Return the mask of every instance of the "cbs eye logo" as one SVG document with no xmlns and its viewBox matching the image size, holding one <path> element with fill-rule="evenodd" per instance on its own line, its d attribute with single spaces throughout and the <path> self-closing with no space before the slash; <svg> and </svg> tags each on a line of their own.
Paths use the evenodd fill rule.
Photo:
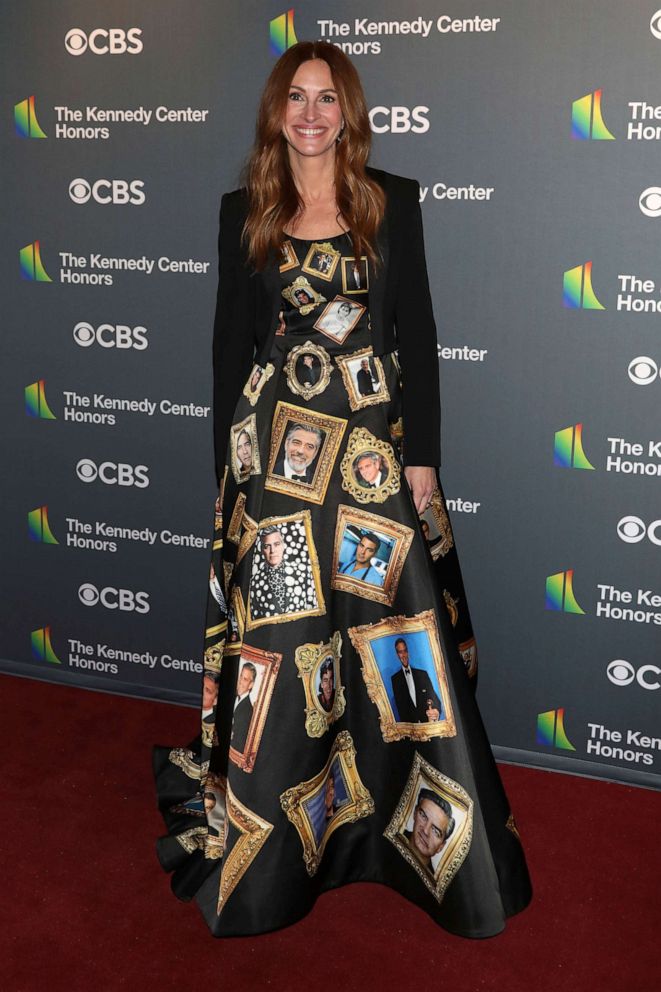
<svg viewBox="0 0 661 992">
<path fill-rule="evenodd" d="M 618 536 L 623 542 L 632 544 L 641 542 L 647 536 L 651 543 L 661 547 L 661 519 L 653 521 L 647 526 L 643 520 L 636 516 L 625 516 L 617 523 L 617 532 Z"/>
<path fill-rule="evenodd" d="M 131 349 L 144 350 L 148 347 L 147 330 L 144 326 L 139 325 L 132 328 L 126 325 L 100 324 L 97 328 L 86 322 L 78 322 L 73 329 L 73 338 L 78 347 L 87 348 L 95 344 L 105 349 L 117 348 L 119 350 Z"/>
<path fill-rule="evenodd" d="M 641 211 L 645 216 L 655 218 L 661 216 L 661 187 L 653 187 L 648 188 L 642 192 L 639 198 L 639 207 Z M 661 32 L 659 36 L 661 39 Z"/>
<path fill-rule="evenodd" d="M 628 375 L 632 382 L 638 385 L 646 385 L 652 383 L 659 375 L 659 369 L 657 364 L 653 359 L 646 356 L 639 356 L 630 362 L 628 368 Z"/>
<path fill-rule="evenodd" d="M 650 22 L 650 30 L 654 37 L 661 41 L 661 9 L 655 12 L 652 16 Z"/>
<path fill-rule="evenodd" d="M 149 487 L 148 467 L 144 465 L 133 466 L 125 463 L 103 462 L 97 465 L 93 460 L 84 458 L 79 460 L 76 466 L 76 473 L 80 481 L 88 484 L 98 481 L 107 485 L 116 485 L 122 487 L 134 487 L 141 489 Z"/>
<path fill-rule="evenodd" d="M 73 56 L 80 56 L 88 50 L 95 55 L 116 54 L 137 54 L 143 50 L 143 44 L 141 38 L 141 28 L 131 28 L 127 30 L 116 28 L 105 29 L 101 28 L 95 29 L 88 33 L 76 28 L 68 30 L 64 40 L 66 51 Z"/>
<path fill-rule="evenodd" d="M 71 200 L 78 205 L 86 204 L 91 199 L 100 204 L 141 205 L 145 203 L 144 182 L 140 180 L 133 180 L 129 181 L 117 179 L 100 179 L 92 183 L 83 178 L 78 178 L 71 181 L 69 185 L 69 195 Z"/>
<path fill-rule="evenodd" d="M 622 687 L 630 685 L 635 681 L 644 689 L 653 690 L 661 688 L 661 681 L 652 677 L 661 675 L 661 668 L 654 665 L 644 665 L 636 669 L 628 660 L 616 659 L 607 665 L 607 677 L 614 685 Z"/>
<path fill-rule="evenodd" d="M 149 600 L 149 594 L 143 591 L 135 592 L 129 589 L 110 587 L 99 589 L 92 583 L 83 583 L 78 590 L 79 601 L 85 606 L 93 607 L 99 604 L 110 610 L 119 610 L 123 612 L 133 612 L 141 614 L 148 613 L 150 609 Z"/>
</svg>

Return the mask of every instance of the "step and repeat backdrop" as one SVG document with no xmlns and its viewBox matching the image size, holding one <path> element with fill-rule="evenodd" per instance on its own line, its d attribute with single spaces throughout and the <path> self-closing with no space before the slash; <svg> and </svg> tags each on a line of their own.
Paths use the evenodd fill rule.
<svg viewBox="0 0 661 992">
<path fill-rule="evenodd" d="M 63 2 L 51 7 L 27 0 L 3 6 L 2 59 L 5 68 L 3 279 L 6 285 L 2 401 L 4 482 L 2 671 L 97 690 L 197 705 L 201 689 L 203 624 L 215 484 L 212 447 L 211 340 L 217 273 L 217 221 L 220 193 L 235 187 L 252 139 L 257 99 L 275 58 L 297 40 L 324 39 L 352 57 L 364 81 L 374 136 L 372 165 L 418 179 L 439 339 L 443 410 L 444 482 L 480 650 L 479 702 L 496 755 L 505 759 L 657 787 L 661 786 L 661 499 L 661 255 L 661 0 L 555 0 L 307 2 L 291 9 L 274 2 Z"/>
</svg>

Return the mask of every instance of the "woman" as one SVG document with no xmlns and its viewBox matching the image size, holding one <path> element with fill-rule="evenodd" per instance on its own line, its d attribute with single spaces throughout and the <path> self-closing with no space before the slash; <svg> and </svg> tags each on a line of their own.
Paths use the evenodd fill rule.
<svg viewBox="0 0 661 992">
<path fill-rule="evenodd" d="M 181 899 L 196 899 L 214 936 L 254 934 L 289 924 L 307 913 L 319 892 L 356 880 L 382 881 L 419 905 L 447 930 L 473 938 L 493 935 L 530 900 L 530 885 L 520 841 L 474 700 L 476 650 L 454 544 L 437 476 L 440 459 L 437 343 L 426 270 L 417 183 L 366 166 L 371 141 L 367 111 L 358 75 L 346 55 L 328 43 L 295 44 L 276 63 L 262 96 L 245 188 L 223 195 L 220 214 L 219 281 L 214 338 L 214 428 L 220 511 L 215 517 L 213 567 L 223 579 L 227 608 L 240 641 L 226 640 L 227 614 L 209 598 L 204 669 L 220 676 L 214 725 L 186 747 L 156 748 L 154 764 L 160 805 L 169 832 L 157 845 L 162 866 L 173 873 L 173 889 Z M 391 549 L 382 584 L 341 573 L 340 556 L 345 529 L 373 533 Z M 359 263 L 368 278 L 352 300 L 363 309 L 347 336 L 336 341 L 315 327 L 325 306 L 341 305 L 350 263 Z M 241 752 L 231 745 L 240 666 L 249 662 L 255 671 L 252 713 Z M 236 478 L 231 470 L 230 430 L 249 429 L 255 445 L 252 474 Z M 375 363 L 385 387 L 375 396 L 357 395 L 348 366 L 365 357 Z M 306 473 L 275 468 L 280 451 L 299 436 L 316 450 Z M 346 797 L 320 833 L 310 812 L 322 807 L 330 774 Z M 321 371 L 313 394 L 295 378 L 296 360 L 313 346 Z M 319 671 L 333 664 L 334 703 L 328 708 L 319 702 Z M 256 367 L 269 372 L 257 399 L 241 392 Z M 214 818 L 199 819 L 199 795 L 215 795 Z M 410 846 L 411 835 L 430 856 L 423 863 Z M 421 521 L 439 538 L 427 544 Z M 296 306 L 300 286 L 310 305 Z M 357 477 L 355 465 L 376 468 Z"/>
</svg>

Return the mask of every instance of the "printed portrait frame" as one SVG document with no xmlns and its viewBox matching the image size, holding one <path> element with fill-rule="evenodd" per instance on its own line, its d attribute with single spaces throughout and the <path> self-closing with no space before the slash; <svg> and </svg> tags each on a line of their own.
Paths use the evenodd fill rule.
<svg viewBox="0 0 661 992">
<path fill-rule="evenodd" d="M 429 505 L 419 517 L 420 521 L 425 521 L 428 526 L 433 523 L 439 535 L 427 543 L 433 560 L 444 557 L 453 546 L 454 542 L 450 520 L 439 487 L 434 488 Z"/>
<path fill-rule="evenodd" d="M 242 491 L 238 493 L 227 530 L 227 539 L 233 543 L 239 545 L 241 536 L 241 525 L 247 498 L 246 493 Z"/>
<path fill-rule="evenodd" d="M 478 652 L 476 638 L 473 636 L 458 644 L 458 649 L 465 666 L 468 677 L 473 678 L 476 676 L 478 667 Z"/>
<path fill-rule="evenodd" d="M 251 600 L 250 587 L 252 583 L 252 573 L 250 579 L 246 617 L 245 631 L 252 630 L 265 624 L 274 623 L 290 622 L 305 617 L 319 616 L 326 614 L 326 608 L 321 580 L 319 561 L 313 535 L 310 509 L 302 509 L 291 514 L 267 517 L 261 520 L 257 526 L 252 542 L 256 541 L 259 531 L 269 526 L 275 526 L 292 521 L 298 521 L 303 524 L 306 543 L 311 569 L 317 606 L 309 609 L 264 617 L 255 619 L 251 617 Z"/>
<path fill-rule="evenodd" d="M 223 562 L 224 591 L 227 598 L 234 569 L 234 563 L 230 561 L 224 560 Z M 222 541 L 221 546 L 222 548 Z"/>
<path fill-rule="evenodd" d="M 367 308 L 357 300 L 350 300 L 338 294 L 328 303 L 313 325 L 314 328 L 334 342 L 338 344 L 342 344 L 353 330 Z M 354 315 L 352 322 L 348 324 L 342 336 L 332 333 L 323 327 L 322 323 L 334 306 L 341 304 L 342 302 L 350 304 Z"/>
<path fill-rule="evenodd" d="M 305 258 L 301 266 L 301 271 L 326 281 L 331 281 L 339 263 L 342 253 L 329 242 L 312 242 Z M 316 254 L 326 254 L 332 256 L 332 261 L 328 271 L 324 272 L 312 266 L 312 262 Z"/>
<path fill-rule="evenodd" d="M 446 890 L 465 860 L 471 845 L 473 833 L 473 815 L 474 803 L 467 791 L 458 783 L 435 768 L 416 751 L 408 779 L 399 801 L 384 833 L 409 865 L 414 869 L 439 904 Z M 405 825 L 412 817 L 420 788 L 427 788 L 439 795 L 449 803 L 456 818 L 455 828 L 447 839 L 442 853 L 433 872 L 420 861 L 404 834 Z M 461 823 L 457 822 L 459 811 L 462 815 Z"/>
<path fill-rule="evenodd" d="M 282 243 L 281 248 L 282 255 L 284 259 L 283 263 L 279 265 L 279 271 L 284 272 L 296 267 L 300 264 L 295 248 L 291 240 L 287 239 Z"/>
<path fill-rule="evenodd" d="M 362 662 L 361 671 L 370 700 L 376 705 L 383 741 L 388 743 L 406 738 L 418 741 L 424 741 L 437 737 L 448 738 L 456 736 L 456 725 L 450 695 L 445 660 L 440 642 L 434 610 L 427 610 L 413 616 L 388 616 L 375 623 L 348 628 L 347 632 Z M 372 643 L 384 637 L 405 637 L 421 632 L 426 634 L 431 655 L 432 664 L 445 717 L 434 722 L 420 723 L 400 721 L 396 719 Z M 412 668 L 419 667 L 412 663 Z"/>
<path fill-rule="evenodd" d="M 237 485 L 246 482 L 250 476 L 261 474 L 261 466 L 255 412 L 231 427 L 230 434 L 231 469 Z M 245 430 L 251 438 L 253 458 L 250 472 L 241 471 L 238 466 L 238 458 L 236 452 L 238 439 Z"/>
<path fill-rule="evenodd" d="M 323 392 L 327 387 L 330 381 L 332 370 L 331 358 L 323 347 L 307 340 L 304 345 L 299 345 L 291 349 L 284 367 L 287 377 L 288 386 L 293 393 L 302 397 L 306 400 Z M 296 375 L 296 366 L 299 359 L 306 354 L 313 354 L 320 362 L 320 372 L 319 381 L 312 386 L 302 385 Z"/>
<path fill-rule="evenodd" d="M 390 400 L 390 395 L 387 385 L 383 365 L 379 357 L 373 355 L 372 347 L 367 347 L 347 355 L 337 355 L 335 361 L 341 372 L 348 397 L 351 410 L 355 411 L 371 405 L 379 404 Z M 349 366 L 352 362 L 361 361 L 366 358 L 374 363 L 380 388 L 377 392 L 369 396 L 361 396 L 357 390 L 351 370 Z"/>
<path fill-rule="evenodd" d="M 265 367 L 254 363 L 243 389 L 243 396 L 247 398 L 251 406 L 255 407 L 260 397 L 266 382 L 273 376 L 276 367 L 271 363 L 266 363 Z M 261 371 L 262 375 L 256 388 L 251 390 L 250 385 L 251 381 L 257 370 Z"/>
<path fill-rule="evenodd" d="M 274 828 L 273 824 L 260 817 L 237 799 L 228 782 L 226 798 L 226 820 L 234 826 L 240 836 L 231 849 L 223 858 L 219 886 L 218 901 L 216 911 L 218 916 L 226 904 L 229 897 L 253 862 Z"/>
<path fill-rule="evenodd" d="M 282 809 L 296 829 L 303 845 L 303 858 L 308 875 L 312 877 L 316 874 L 329 838 L 341 825 L 354 822 L 374 812 L 374 802 L 370 793 L 363 783 L 357 770 L 355 745 L 348 731 L 342 730 L 336 737 L 325 765 L 317 775 L 286 790 L 280 797 Z M 319 843 L 316 839 L 313 825 L 305 804 L 323 789 L 331 767 L 336 758 L 340 769 L 349 800 L 340 807 L 327 825 Z"/>
<path fill-rule="evenodd" d="M 240 562 L 245 555 L 250 549 L 255 539 L 258 527 L 257 523 L 250 515 L 246 513 L 244 508 L 241 524 L 243 531 L 239 543 L 236 559 L 236 566 Z"/>
<path fill-rule="evenodd" d="M 340 470 L 342 478 L 342 488 L 352 496 L 358 503 L 365 504 L 371 502 L 383 503 L 391 495 L 396 494 L 400 489 L 401 468 L 392 445 L 375 437 L 367 428 L 359 427 L 352 429 L 346 451 L 340 463 Z M 374 453 L 378 454 L 387 465 L 388 473 L 384 482 L 376 489 L 367 488 L 359 484 L 354 467 L 357 460 L 363 456 Z"/>
<path fill-rule="evenodd" d="M 340 445 L 348 423 L 345 419 L 310 410 L 279 400 L 276 405 L 273 417 L 270 448 L 265 485 L 267 490 L 298 497 L 312 503 L 322 504 L 325 496 Z M 275 475 L 273 470 L 284 442 L 289 421 L 321 429 L 327 435 L 317 455 L 312 484 L 287 479 L 283 476 Z"/>
<path fill-rule="evenodd" d="M 290 285 L 282 289 L 281 294 L 286 301 L 296 310 L 300 312 L 302 315 L 306 315 L 321 303 L 327 302 L 325 297 L 313 288 L 306 277 L 302 275 L 296 277 Z M 301 304 L 296 300 L 295 293 L 301 289 L 305 291 L 311 299 L 311 303 Z"/>
<path fill-rule="evenodd" d="M 230 745 L 229 750 L 229 757 L 232 762 L 248 774 L 253 771 L 266 721 L 276 679 L 282 662 L 282 654 L 248 646 L 244 641 L 239 657 L 237 673 L 237 680 L 240 673 L 243 662 L 249 662 L 262 668 L 261 682 L 257 696 L 253 704 L 253 713 L 248 729 L 245 746 L 242 752 Z"/>
<path fill-rule="evenodd" d="M 342 256 L 341 263 L 342 288 L 344 295 L 361 294 L 365 293 L 369 291 L 369 268 L 367 255 L 362 255 L 357 260 L 355 256 Z M 365 287 L 361 289 L 349 288 L 349 263 L 355 262 L 364 263 Z"/>
<path fill-rule="evenodd" d="M 343 504 L 338 504 L 330 583 L 332 589 L 346 592 L 387 605 L 393 605 L 404 564 L 414 536 L 413 529 L 396 521 L 376 515 L 365 510 Z M 388 561 L 383 587 L 351 576 L 347 574 L 339 574 L 340 554 L 346 526 L 352 524 L 359 529 L 364 529 L 381 534 L 393 539 L 395 543 Z"/>
<path fill-rule="evenodd" d="M 345 688 L 341 682 L 341 673 L 340 666 L 342 641 L 340 631 L 335 631 L 328 643 L 307 643 L 295 648 L 295 663 L 304 688 L 306 705 L 305 714 L 305 729 L 309 737 L 316 738 L 323 736 L 333 723 L 342 716 L 346 709 Z M 332 708 L 328 713 L 318 702 L 316 688 L 316 678 L 318 670 L 324 660 L 332 656 L 335 679 L 335 695 Z"/>
<path fill-rule="evenodd" d="M 237 623 L 238 631 L 238 641 L 230 641 L 231 626 L 228 613 L 226 636 L 224 651 L 224 655 L 233 655 L 240 654 L 242 649 L 245 630 L 246 609 L 242 593 L 240 586 L 236 585 L 232 588 L 229 605 L 229 610 L 232 610 Z"/>
</svg>

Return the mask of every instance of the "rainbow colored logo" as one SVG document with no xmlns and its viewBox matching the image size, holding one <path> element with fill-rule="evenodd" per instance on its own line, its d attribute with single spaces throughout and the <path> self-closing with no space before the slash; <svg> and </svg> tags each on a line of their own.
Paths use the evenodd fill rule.
<svg viewBox="0 0 661 992">
<path fill-rule="evenodd" d="M 287 49 L 298 42 L 294 27 L 294 10 L 293 8 L 271 20 L 269 26 L 270 50 L 273 55 L 278 56 L 282 55 Z"/>
<path fill-rule="evenodd" d="M 564 750 L 576 750 L 567 737 L 564 727 L 564 708 L 560 708 L 537 714 L 536 743 L 544 746 L 553 747 Z"/>
<path fill-rule="evenodd" d="M 14 107 L 14 115 L 16 132 L 19 136 L 29 138 L 46 138 L 47 136 L 40 126 L 36 115 L 34 95 L 18 103 Z"/>
<path fill-rule="evenodd" d="M 554 464 L 562 467 L 591 470 L 595 469 L 590 462 L 584 452 L 582 440 L 583 425 L 580 423 L 555 432 L 554 451 Z"/>
<path fill-rule="evenodd" d="M 31 539 L 36 542 L 50 544 L 57 544 L 59 543 L 53 534 L 48 519 L 48 506 L 44 505 L 33 510 L 28 513 L 28 523 L 29 535 Z"/>
<path fill-rule="evenodd" d="M 45 380 L 41 379 L 25 387 L 25 398 L 26 414 L 33 417 L 44 419 L 57 419 L 51 410 L 46 399 L 45 388 Z"/>
<path fill-rule="evenodd" d="M 545 610 L 556 611 L 578 614 L 586 613 L 579 605 L 574 595 L 573 588 L 573 569 L 554 574 L 546 578 L 546 595 Z"/>
<path fill-rule="evenodd" d="M 604 310 L 605 308 L 598 300 L 592 286 L 592 260 L 564 272 L 563 281 L 563 304 L 566 308 L 577 309 Z"/>
<path fill-rule="evenodd" d="M 602 89 L 598 90 L 572 102 L 572 138 L 579 140 L 615 140 L 614 136 L 608 129 L 603 120 L 601 108 Z"/>
<path fill-rule="evenodd" d="M 61 664 L 60 660 L 54 651 L 51 640 L 51 628 L 49 626 L 31 631 L 31 642 L 32 654 L 37 660 L 50 662 L 56 664 Z"/>
<path fill-rule="evenodd" d="M 33 243 L 26 246 L 20 250 L 19 257 L 21 277 L 29 281 L 53 282 L 45 270 L 40 253 L 40 243 L 38 240 Z"/>
</svg>

